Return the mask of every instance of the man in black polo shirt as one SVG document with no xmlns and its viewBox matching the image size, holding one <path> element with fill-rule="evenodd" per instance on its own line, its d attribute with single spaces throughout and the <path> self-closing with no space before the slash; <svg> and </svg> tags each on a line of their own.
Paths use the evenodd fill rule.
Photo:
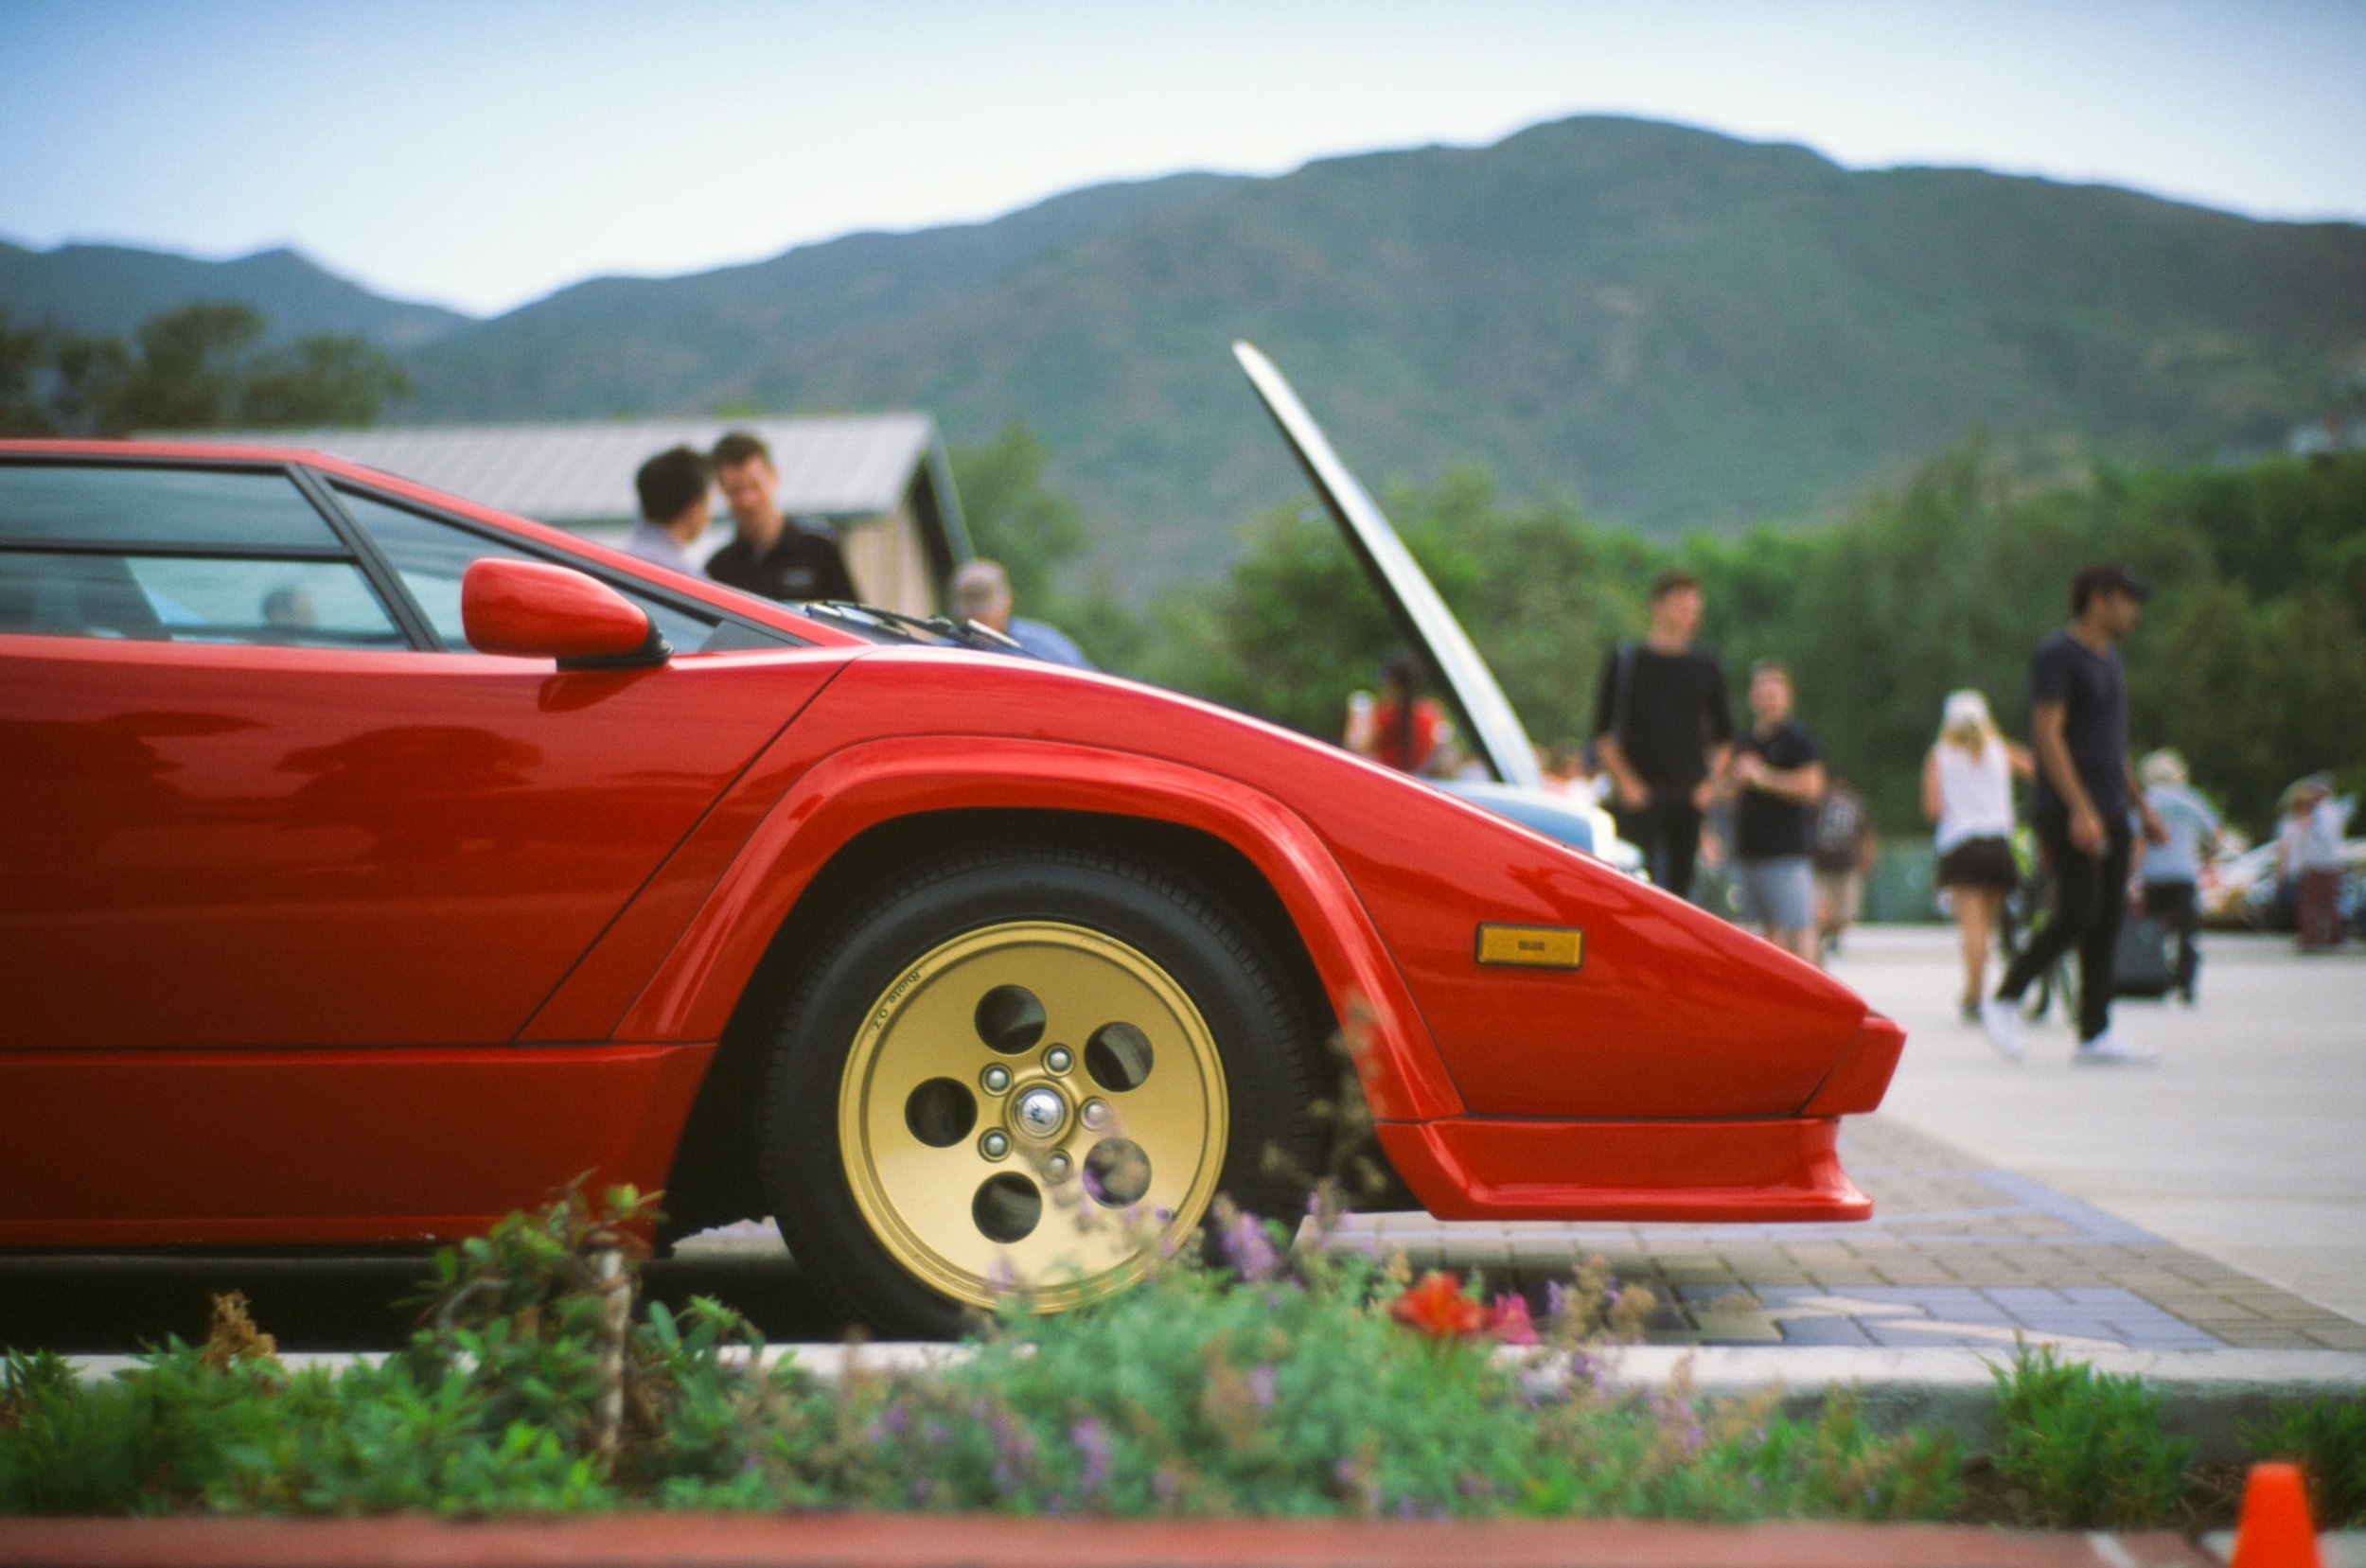
<svg viewBox="0 0 2366 1568">
<path fill-rule="evenodd" d="M 767 446 L 753 434 L 734 431 L 718 440 L 713 453 L 714 474 L 733 514 L 736 537 L 707 560 L 707 574 L 728 585 L 775 600 L 853 599 L 858 597 L 837 541 L 829 536 L 803 528 L 781 514 L 776 503 L 777 477 Z"/>
<path fill-rule="evenodd" d="M 1715 660 L 1691 648 L 1704 606 L 1700 580 L 1686 572 L 1664 571 L 1651 586 L 1650 630 L 1642 643 L 1616 646 L 1606 661 L 1598 685 L 1594 731 L 1599 755 L 1615 784 L 1612 805 L 1621 837 L 1638 845 L 1654 883 L 1680 897 L 1689 897 L 1703 819 L 1710 800 L 1713 776 L 1722 772 L 1734 733 L 1723 678 Z"/>
<path fill-rule="evenodd" d="M 1997 1049 L 2009 1057 L 2020 1054 L 2018 1002 L 2024 989 L 2075 945 L 2081 964 L 2079 1035 L 2074 1061 L 2105 1064 L 2148 1063 L 2153 1053 L 2117 1041 L 2109 1029 L 2115 948 L 2130 868 L 2132 806 L 2156 842 L 2166 837 L 2134 781 L 2127 751 L 2127 688 L 2118 644 L 2132 630 L 2148 590 L 2117 565 L 2096 565 L 2078 572 L 2072 585 L 2073 621 L 2039 643 L 2031 663 L 2031 727 L 2038 769 L 2031 819 L 2054 876 L 2054 901 L 2046 921 L 2007 971 L 1995 997 L 1981 1006 L 1982 1024 Z"/>
</svg>

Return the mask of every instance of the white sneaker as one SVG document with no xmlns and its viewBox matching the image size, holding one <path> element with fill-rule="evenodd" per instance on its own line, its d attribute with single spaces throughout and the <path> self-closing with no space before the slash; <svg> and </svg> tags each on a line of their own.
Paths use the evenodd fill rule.
<svg viewBox="0 0 2366 1568">
<path fill-rule="evenodd" d="M 2021 1034 L 2022 1021 L 2016 1002 L 1989 996 L 1979 1004 L 1978 1014 L 1980 1024 L 1990 1044 L 1999 1054 L 2008 1059 L 2019 1059 L 2022 1052 Z"/>
<path fill-rule="evenodd" d="M 2118 1042 L 2108 1028 L 2103 1033 L 2082 1042 L 2075 1048 L 2073 1062 L 2110 1065 L 2151 1065 L 2157 1061 L 2157 1053 L 2145 1048 Z"/>
</svg>

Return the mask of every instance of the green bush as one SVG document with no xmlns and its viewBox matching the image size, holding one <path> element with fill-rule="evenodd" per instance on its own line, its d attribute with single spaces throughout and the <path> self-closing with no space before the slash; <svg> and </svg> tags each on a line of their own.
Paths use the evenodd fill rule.
<svg viewBox="0 0 2366 1568">
<path fill-rule="evenodd" d="M 2023 1343 L 2010 1366 L 1994 1368 L 2003 1439 L 1995 1463 L 2022 1518 L 2031 1523 L 2068 1527 L 2128 1527 L 2159 1523 L 2181 1497 L 2194 1445 L 2163 1431 L 2162 1398 L 2137 1378 L 2098 1372 L 2084 1363 L 2061 1363 L 2050 1345 L 2033 1354 Z"/>
<path fill-rule="evenodd" d="M 2242 1436 L 2254 1459 L 2289 1461 L 2299 1464 L 2306 1474 L 2312 1510 L 2320 1527 L 2342 1527 L 2366 1524 L 2366 1397 L 2348 1395 L 2276 1403 L 2264 1422 L 2243 1426 Z"/>
<path fill-rule="evenodd" d="M 1575 1513 L 1707 1519 L 1943 1517 L 1955 1500 L 1956 1454 L 1943 1436 L 1873 1434 L 1845 1399 L 1799 1422 L 1764 1401 L 1704 1405 L 1686 1388 L 1625 1392 L 1604 1378 L 1599 1353 L 1650 1310 L 1648 1295 L 1581 1273 L 1538 1326 L 1515 1298 L 1482 1299 L 1477 1284 L 1317 1248 L 1293 1250 L 1282 1229 L 1220 1210 L 1225 1268 L 1179 1258 L 1139 1289 L 1063 1317 L 1029 1318 L 1015 1304 L 983 1332 L 967 1361 L 928 1374 L 851 1370 L 828 1386 L 755 1356 L 761 1337 L 719 1305 L 630 1313 L 645 1203 L 620 1189 L 596 1210 L 577 1192 L 438 1257 L 410 1345 L 376 1365 L 290 1372 L 233 1299 L 222 1301 L 205 1347 L 170 1343 L 118 1378 L 85 1386 L 54 1355 L 9 1356 L 0 1370 L 0 1513 L 555 1511 L 630 1506 L 866 1507 L 1120 1514 L 1439 1516 Z"/>
</svg>

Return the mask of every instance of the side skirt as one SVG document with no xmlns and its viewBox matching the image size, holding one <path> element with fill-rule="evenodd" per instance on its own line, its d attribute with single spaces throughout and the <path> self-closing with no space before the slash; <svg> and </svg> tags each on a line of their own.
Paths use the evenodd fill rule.
<svg viewBox="0 0 2366 1568">
<path fill-rule="evenodd" d="M 695 1045 L 228 1050 L 0 1052 L 0 1103 L 8 1107 L 9 1133 L 0 1138 L 0 1246 L 64 1246 L 421 1242 L 468 1235 L 585 1175 L 591 1190 L 622 1182 L 651 1191 L 662 1185 L 690 1104 L 715 1047 Z"/>
<path fill-rule="evenodd" d="M 1471 1118 L 1378 1124 L 1379 1138 L 1395 1168 L 1429 1213 L 1449 1220 L 1590 1220 L 1702 1222 L 1844 1221 L 1869 1218 L 1873 1203 L 1849 1181 L 1836 1155 L 1837 1117 L 1716 1121 L 1561 1121 Z"/>
</svg>

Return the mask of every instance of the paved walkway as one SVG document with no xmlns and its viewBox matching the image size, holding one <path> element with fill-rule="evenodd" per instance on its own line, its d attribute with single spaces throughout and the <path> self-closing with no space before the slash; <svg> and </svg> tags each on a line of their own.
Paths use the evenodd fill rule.
<svg viewBox="0 0 2366 1568">
<path fill-rule="evenodd" d="M 2068 1349 L 2366 1349 L 2366 955 L 2302 960 L 2284 943 L 2246 936 L 2207 938 L 2201 1005 L 2122 1003 L 2117 1032 L 2163 1050 L 2163 1065 L 2145 1068 L 2073 1067 L 2069 1029 L 2057 1018 L 2032 1027 L 2022 1061 L 2004 1062 L 1957 1015 L 1953 933 L 1938 927 L 1888 927 L 1855 932 L 1836 973 L 1909 1028 L 1909 1048 L 1882 1113 L 1845 1122 L 1843 1162 L 1878 1207 L 1866 1224 L 1802 1226 L 1447 1224 L 1419 1214 L 1372 1216 L 1349 1234 L 1352 1244 L 1404 1251 L 1417 1266 L 1474 1267 L 1532 1292 L 1588 1255 L 1663 1297 L 1645 1337 L 1661 1344 L 2008 1348 L 2017 1334 Z"/>
<path fill-rule="evenodd" d="M 1835 973 L 1908 1027 L 1911 1042 L 1883 1115 L 1943 1139 L 1983 1160 L 2092 1204 L 2152 1233 L 2285 1287 L 2352 1317 L 2366 1318 L 2366 947 L 2304 960 L 2283 939 L 2206 933 L 2198 1006 L 2124 1000 L 2115 1007 L 2115 1035 L 2163 1053 L 2158 1066 L 2129 1070 L 2071 1065 L 2072 1031 L 2057 1016 L 2028 1031 L 2022 1061 L 2004 1062 L 1954 1012 L 1960 970 L 1948 931 L 1891 926 L 1856 932 Z"/>
<path fill-rule="evenodd" d="M 1416 1267 L 1470 1267 L 1534 1294 L 1586 1257 L 1600 1257 L 1622 1280 L 1650 1285 L 1663 1304 L 1647 1328 L 1646 1343 L 1669 1344 L 2009 1348 L 2017 1335 L 2074 1351 L 2109 1348 L 2163 1350 L 2312 1348 L 2366 1351 L 2366 1326 L 2016 1173 L 1993 1168 L 1886 1115 L 1847 1122 L 1843 1161 L 1877 1203 L 1876 1218 L 1861 1224 L 1823 1225 L 1645 1225 L 1442 1223 L 1419 1214 L 1376 1215 L 1353 1223 L 1341 1241 L 1380 1252 L 1402 1251 Z"/>
</svg>

